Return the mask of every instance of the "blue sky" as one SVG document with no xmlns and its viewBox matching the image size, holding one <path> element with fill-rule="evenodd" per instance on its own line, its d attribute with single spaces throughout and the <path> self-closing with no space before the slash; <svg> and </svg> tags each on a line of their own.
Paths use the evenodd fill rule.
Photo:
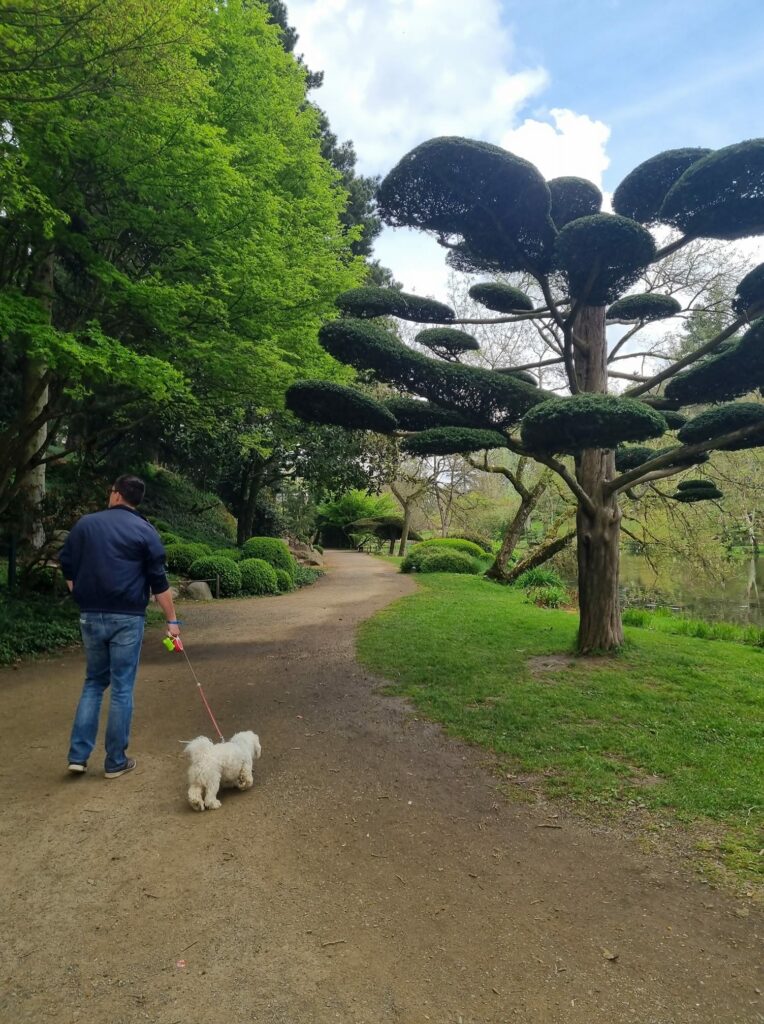
<svg viewBox="0 0 764 1024">
<path fill-rule="evenodd" d="M 764 133 L 764 3 L 760 0 L 574 0 L 503 0 L 502 18 L 513 30 L 519 63 L 547 67 L 551 82 L 540 98 L 541 108 L 561 106 L 581 111 L 610 125 L 610 166 L 604 180 L 610 191 L 632 167 L 660 150 L 687 145 L 716 148 Z"/>
<path fill-rule="evenodd" d="M 288 0 L 289 17 L 301 36 L 298 46 L 311 68 L 325 71 L 324 86 L 314 94 L 340 138 L 353 139 L 363 173 L 384 175 L 410 148 L 435 135 L 454 134 L 495 142 L 535 163 L 547 178 L 567 173 L 587 177 L 609 193 L 634 166 L 664 149 L 691 146 L 716 148 L 764 133 L 764 0 L 468 0 Z M 424 235 L 385 229 L 375 252 L 409 289 L 442 297 L 447 279 L 443 250 Z"/>
</svg>

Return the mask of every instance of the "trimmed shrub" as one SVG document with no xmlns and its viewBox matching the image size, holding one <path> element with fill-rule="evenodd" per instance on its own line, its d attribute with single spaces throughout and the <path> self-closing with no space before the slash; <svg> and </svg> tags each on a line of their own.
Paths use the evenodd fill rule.
<svg viewBox="0 0 764 1024">
<path fill-rule="evenodd" d="M 414 571 L 422 571 L 422 562 L 431 551 L 446 552 L 451 551 L 460 553 L 473 558 L 480 559 L 485 557 L 485 552 L 476 544 L 470 541 L 456 538 L 436 538 L 419 543 L 406 556 L 401 564 L 401 572 L 408 573 Z"/>
<path fill-rule="evenodd" d="M 278 589 L 278 593 L 285 593 L 294 590 L 296 585 L 293 577 L 285 570 L 278 568 L 274 569 L 276 577 Z"/>
<path fill-rule="evenodd" d="M 188 573 L 193 563 L 197 560 L 211 553 L 209 546 L 202 543 L 180 542 L 166 546 L 167 565 L 171 571 L 183 574 Z"/>
<path fill-rule="evenodd" d="M 554 569 L 539 567 L 527 570 L 516 580 L 516 586 L 526 589 L 532 588 L 549 587 L 564 589 L 564 585 L 563 581 L 559 575 Z"/>
<path fill-rule="evenodd" d="M 245 559 L 262 559 L 275 568 L 280 568 L 287 572 L 294 578 L 296 563 L 286 543 L 279 538 L 263 537 L 253 537 L 245 542 L 242 549 Z"/>
<path fill-rule="evenodd" d="M 218 549 L 212 552 L 212 555 L 216 557 L 221 557 L 230 559 L 236 562 L 240 562 L 245 556 L 241 548 L 224 548 L 222 549 Z"/>
<path fill-rule="evenodd" d="M 480 565 L 468 555 L 456 550 L 437 549 L 432 548 L 420 562 L 419 571 L 425 573 L 443 573 L 478 574 L 481 570 Z"/>
<path fill-rule="evenodd" d="M 258 558 L 248 558 L 240 562 L 238 566 L 241 576 L 241 588 L 244 593 L 250 595 L 274 594 L 279 592 L 277 572 L 268 562 Z"/>
<path fill-rule="evenodd" d="M 214 580 L 215 576 L 220 576 L 220 592 L 223 597 L 233 596 L 239 593 L 242 587 L 242 576 L 239 565 L 230 558 L 210 555 L 196 559 L 189 568 L 189 575 L 195 580 Z M 211 587 L 214 594 L 214 581 Z"/>
<path fill-rule="evenodd" d="M 167 532 L 160 530 L 158 530 L 162 542 L 165 547 L 176 544 L 181 544 L 186 542 L 180 536 L 172 532 Z"/>
<path fill-rule="evenodd" d="M 535 586 L 527 588 L 526 595 L 526 601 L 540 607 L 554 608 L 558 608 L 565 604 L 568 598 L 567 592 L 564 587 L 552 586 Z"/>
<path fill-rule="evenodd" d="M 491 554 L 493 550 L 493 544 L 490 539 L 480 534 L 474 533 L 461 532 L 450 536 L 446 539 L 450 541 L 455 540 L 460 540 L 475 544 L 482 549 L 485 554 Z"/>
</svg>

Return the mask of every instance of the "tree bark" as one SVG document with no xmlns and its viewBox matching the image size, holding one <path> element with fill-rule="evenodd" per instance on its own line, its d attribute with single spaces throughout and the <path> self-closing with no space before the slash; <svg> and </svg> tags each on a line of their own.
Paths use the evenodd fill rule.
<svg viewBox="0 0 764 1024">
<path fill-rule="evenodd" d="M 617 650 L 623 643 L 619 590 L 620 525 L 621 513 L 617 497 L 605 495 L 605 484 L 615 477 L 615 453 L 608 449 L 586 449 L 576 458 L 576 479 L 591 501 L 579 500 L 577 512 L 577 550 L 580 619 L 578 649 L 580 654 Z M 576 343 L 574 362 L 578 386 L 582 393 L 607 393 L 607 351 L 604 306 L 584 306 L 577 315 L 574 327 Z"/>
<path fill-rule="evenodd" d="M 237 524 L 237 545 L 242 546 L 252 535 L 254 518 L 256 513 L 256 505 L 258 496 L 264 482 L 265 466 L 261 464 L 255 467 L 248 464 L 242 471 L 242 479 L 241 494 L 238 511 Z"/>
<path fill-rule="evenodd" d="M 521 504 L 513 519 L 506 530 L 501 547 L 493 563 L 486 573 L 486 577 L 504 583 L 508 582 L 507 563 L 518 543 L 529 517 L 539 501 L 544 489 L 534 488 L 531 492 L 527 492 L 521 496 Z"/>
<path fill-rule="evenodd" d="M 529 556 L 511 568 L 502 581 L 508 584 L 514 583 L 524 572 L 543 564 L 568 545 L 576 537 L 576 530 L 572 530 L 561 537 L 556 538 L 545 543 L 536 548 Z"/>
<path fill-rule="evenodd" d="M 406 504 L 402 502 L 404 513 L 403 523 L 398 553 L 400 557 L 405 556 L 410 526 L 413 510 L 410 502 Z"/>
</svg>

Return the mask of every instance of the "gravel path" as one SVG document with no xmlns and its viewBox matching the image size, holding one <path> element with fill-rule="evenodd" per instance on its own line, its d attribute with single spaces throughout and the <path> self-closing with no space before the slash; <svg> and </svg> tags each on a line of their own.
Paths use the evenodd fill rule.
<svg viewBox="0 0 764 1024">
<path fill-rule="evenodd" d="M 197 815 L 185 805 L 185 761 L 178 741 L 211 730 L 182 659 L 162 650 L 159 631 L 148 632 L 139 683 L 131 753 L 139 759 L 137 772 L 107 783 L 94 763 L 85 778 L 64 777 L 68 732 L 81 681 L 82 657 L 78 652 L 0 672 L 0 769 L 5 797 L 0 819 L 1 1021 L 107 1024 L 396 1024 L 751 1024 L 762 1021 L 756 911 L 704 885 L 677 864 L 643 853 L 635 842 L 538 806 L 507 802 L 484 765 L 485 754 L 449 740 L 390 697 L 354 660 L 354 626 L 415 586 L 386 563 L 353 553 L 332 553 L 330 574 L 309 590 L 276 598 L 183 607 L 189 652 L 225 733 L 254 727 L 264 746 L 252 791 L 225 791 L 221 810 Z"/>
</svg>

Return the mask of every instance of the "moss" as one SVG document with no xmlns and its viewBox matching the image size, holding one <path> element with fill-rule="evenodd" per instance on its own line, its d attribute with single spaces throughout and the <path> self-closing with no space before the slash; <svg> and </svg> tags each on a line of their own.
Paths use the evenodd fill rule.
<svg viewBox="0 0 764 1024">
<path fill-rule="evenodd" d="M 303 421 L 337 425 L 350 429 L 369 430 L 384 434 L 392 434 L 398 425 L 394 416 L 385 406 L 355 389 L 330 381 L 299 381 L 288 388 L 285 398 L 286 407 Z"/>
<path fill-rule="evenodd" d="M 660 436 L 667 430 L 666 421 L 659 412 L 635 400 L 608 395 L 586 395 L 549 400 L 526 414 L 521 425 L 521 434 L 524 445 L 531 451 L 575 454 L 587 448 L 615 448 L 621 442 Z"/>
</svg>

